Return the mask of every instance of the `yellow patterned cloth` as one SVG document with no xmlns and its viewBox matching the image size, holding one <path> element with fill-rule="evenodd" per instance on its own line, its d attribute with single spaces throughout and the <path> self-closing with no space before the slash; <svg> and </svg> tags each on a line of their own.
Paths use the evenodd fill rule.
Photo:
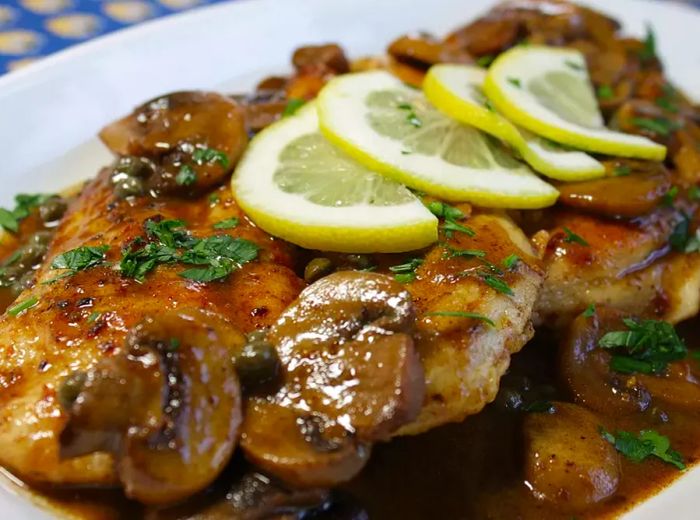
<svg viewBox="0 0 700 520">
<path fill-rule="evenodd" d="M 0 0 L 0 74 L 16 69 L 47 55 L 75 44 L 143 21 L 203 5 L 217 3 L 223 0 L 14 0 L 8 1 Z"/>
</svg>

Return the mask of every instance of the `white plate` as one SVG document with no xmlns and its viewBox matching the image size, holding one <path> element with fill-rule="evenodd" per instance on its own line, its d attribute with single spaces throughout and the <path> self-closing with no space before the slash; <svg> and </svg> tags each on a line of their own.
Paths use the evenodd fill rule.
<svg viewBox="0 0 700 520">
<path fill-rule="evenodd" d="M 17 191 L 53 191 L 94 175 L 99 167 L 109 162 L 109 155 L 94 137 L 101 126 L 153 96 L 180 89 L 222 89 L 243 92 L 268 73 L 287 71 L 292 50 L 305 43 L 340 42 L 352 57 L 381 52 L 395 36 L 419 29 L 441 34 L 473 19 L 493 4 L 494 0 L 358 0 L 346 1 L 314 0 L 241 0 L 233 3 L 221 4 L 141 25 L 68 50 L 23 69 L 0 78 L 0 149 L 2 184 L 0 188 L 0 205 L 9 204 Z M 621 20 L 630 34 L 643 35 L 645 23 L 652 23 L 658 38 L 658 46 L 671 78 L 695 99 L 700 99 L 700 13 L 674 3 L 636 0 L 588 0 L 581 2 L 607 12 Z M 626 515 L 626 520 L 640 520 L 665 517 L 677 520 L 699 518 L 693 495 L 700 486 L 700 468 L 688 472 L 672 486 Z M 7 489 L 0 491 L 0 508 L 2 520 L 50 518 L 22 497 Z"/>
</svg>

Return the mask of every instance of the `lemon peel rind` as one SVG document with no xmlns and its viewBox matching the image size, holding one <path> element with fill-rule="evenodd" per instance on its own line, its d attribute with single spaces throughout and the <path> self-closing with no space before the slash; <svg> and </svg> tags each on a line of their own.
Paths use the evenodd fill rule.
<svg viewBox="0 0 700 520">
<path fill-rule="evenodd" d="M 486 108 L 481 109 L 464 100 L 441 82 L 438 75 L 441 68 L 462 67 L 458 65 L 435 65 L 428 70 L 423 83 L 423 89 L 429 101 L 444 114 L 464 124 L 473 126 L 502 140 L 515 149 L 530 166 L 538 172 L 553 179 L 564 181 L 579 181 L 597 179 L 605 176 L 605 168 L 603 164 L 581 152 L 568 152 L 574 154 L 581 154 L 586 161 L 580 161 L 582 165 L 572 165 L 565 168 L 558 167 L 543 159 L 532 146 L 522 135 L 516 126 L 499 114 L 492 112 Z"/>
<path fill-rule="evenodd" d="M 506 90 L 510 88 L 507 84 L 508 72 L 503 71 L 516 53 L 545 49 L 549 52 L 572 56 L 580 54 L 576 50 L 533 46 L 511 48 L 497 57 L 489 68 L 484 85 L 484 92 L 498 110 L 512 122 L 538 135 L 559 143 L 590 152 L 615 156 L 660 161 L 664 160 L 667 152 L 666 147 L 643 137 L 605 129 L 597 130 L 577 129 L 573 123 L 559 124 L 551 124 L 534 117 L 519 105 L 510 100 Z M 611 138 L 624 136 L 625 143 L 604 138 L 606 134 Z"/>
<path fill-rule="evenodd" d="M 375 154 L 364 151 L 363 146 L 337 131 L 337 125 L 327 124 L 331 119 L 329 106 L 334 102 L 329 101 L 330 92 L 342 81 L 346 81 L 353 76 L 356 81 L 359 76 L 382 75 L 385 88 L 404 89 L 415 94 L 414 90 L 403 85 L 398 79 L 383 71 L 374 71 L 340 76 L 330 81 L 318 96 L 317 105 L 319 116 L 319 126 L 322 133 L 332 144 L 369 169 L 410 187 L 449 201 L 466 201 L 485 207 L 520 209 L 538 209 L 554 205 L 559 194 L 556 189 L 532 173 L 529 180 L 539 189 L 509 193 L 500 188 L 470 188 L 465 185 L 461 186 L 432 181 L 414 170 L 410 172 L 408 167 L 400 167 L 389 161 L 383 160 Z M 457 176 L 476 175 L 501 175 L 503 181 L 518 177 L 504 170 L 473 171 L 463 167 L 445 165 L 445 168 L 451 167 Z M 415 161 L 417 156 L 409 156 L 411 161 Z M 377 139 L 388 139 L 377 135 Z M 504 189 L 512 189 L 507 184 Z M 391 144 L 395 147 L 401 145 Z M 391 78 L 390 82 L 385 78 Z"/>
</svg>

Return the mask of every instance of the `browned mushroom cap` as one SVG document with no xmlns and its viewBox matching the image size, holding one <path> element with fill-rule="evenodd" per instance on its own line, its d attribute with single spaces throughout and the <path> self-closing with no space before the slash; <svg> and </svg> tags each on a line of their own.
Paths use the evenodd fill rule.
<svg viewBox="0 0 700 520">
<path fill-rule="evenodd" d="M 645 374 L 641 373 L 627 374 L 618 373 L 609 368 L 611 356 L 607 351 L 598 347 L 598 341 L 607 332 L 615 330 L 627 330 L 621 319 L 626 316 L 619 312 L 599 305 L 596 311 L 596 315 L 588 318 L 581 316 L 574 321 L 567 339 L 560 350 L 560 366 L 565 381 L 578 401 L 595 410 L 606 412 L 628 413 L 647 409 L 652 401 L 657 404 L 668 404 L 690 410 L 700 410 L 700 370 L 692 360 L 684 359 L 670 363 L 662 374 Z"/>
<path fill-rule="evenodd" d="M 413 307 L 408 293 L 390 277 L 373 273 L 344 271 L 323 278 L 306 289 L 271 329 L 268 339 L 276 346 L 283 368 L 283 386 L 273 398 L 252 400 L 249 404 L 243 429 L 242 446 L 248 458 L 270 473 L 296 486 L 327 486 L 347 480 L 359 471 L 368 458 L 368 443 L 386 438 L 399 427 L 415 418 L 422 403 L 424 392 L 423 372 L 410 335 L 414 319 Z"/>
<path fill-rule="evenodd" d="M 603 306 L 597 306 L 595 315 L 588 317 L 581 315 L 574 320 L 564 341 L 561 345 L 559 363 L 563 380 L 573 394 L 576 401 L 594 410 L 607 413 L 629 413 L 646 410 L 651 402 L 651 396 L 645 387 L 640 384 L 637 378 L 612 371 L 609 366 L 611 357 L 609 353 L 598 347 L 598 341 L 606 332 L 620 328 L 624 314 Z"/>
<path fill-rule="evenodd" d="M 231 170 L 242 153 L 247 143 L 243 111 L 236 101 L 218 94 L 194 91 L 173 93 L 154 99 L 137 108 L 133 113 L 105 127 L 100 133 L 100 138 L 117 155 L 145 157 L 154 162 L 157 168 L 144 180 L 148 190 L 165 193 L 183 193 L 198 192 L 220 183 Z M 182 169 L 194 171 L 194 179 L 177 178 Z"/>
<path fill-rule="evenodd" d="M 349 71 L 349 64 L 341 47 L 336 44 L 324 44 L 320 45 L 305 46 L 296 49 L 292 58 L 292 62 L 297 71 L 303 73 L 316 72 L 327 73 L 332 75 L 345 73 Z"/>
<path fill-rule="evenodd" d="M 130 331 L 125 349 L 115 356 L 101 361 L 88 373 L 76 398 L 68 408 L 68 421 L 61 437 L 63 457 L 73 457 L 96 451 L 112 452 L 116 457 L 119 477 L 128 496 L 145 503 L 166 503 L 184 499 L 211 483 L 228 462 L 237 441 L 241 419 L 241 390 L 230 358 L 245 341 L 240 333 L 227 324 L 195 310 L 170 313 L 147 319 Z"/>
<path fill-rule="evenodd" d="M 638 161 L 616 161 L 610 165 L 613 174 L 621 172 L 623 176 L 613 176 L 596 180 L 574 183 L 565 183 L 558 187 L 560 194 L 559 202 L 564 205 L 606 216 L 629 218 L 645 215 L 657 209 L 663 197 L 671 187 L 670 174 L 662 164 Z"/>
<path fill-rule="evenodd" d="M 608 498 L 616 491 L 621 477 L 618 457 L 613 446 L 603 439 L 599 432 L 600 422 L 594 414 L 579 406 L 567 403 L 554 403 L 554 413 L 531 413 L 526 416 L 524 423 L 525 453 L 525 476 L 536 498 L 555 504 L 560 510 L 575 511 Z"/>
</svg>

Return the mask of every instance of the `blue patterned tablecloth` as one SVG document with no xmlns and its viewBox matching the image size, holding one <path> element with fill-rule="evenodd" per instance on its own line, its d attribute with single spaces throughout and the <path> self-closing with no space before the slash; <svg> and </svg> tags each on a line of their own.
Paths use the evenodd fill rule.
<svg viewBox="0 0 700 520">
<path fill-rule="evenodd" d="M 0 75 L 32 62 L 42 57 L 88 39 L 154 18 L 207 4 L 217 3 L 225 0 L 0 0 Z M 700 7 L 700 0 L 686 0 L 686 2 Z"/>
<path fill-rule="evenodd" d="M 55 52 L 85 40 L 154 18 L 208 4 L 221 2 L 222 0 L 0 0 L 0 74 L 13 70 Z"/>
</svg>

